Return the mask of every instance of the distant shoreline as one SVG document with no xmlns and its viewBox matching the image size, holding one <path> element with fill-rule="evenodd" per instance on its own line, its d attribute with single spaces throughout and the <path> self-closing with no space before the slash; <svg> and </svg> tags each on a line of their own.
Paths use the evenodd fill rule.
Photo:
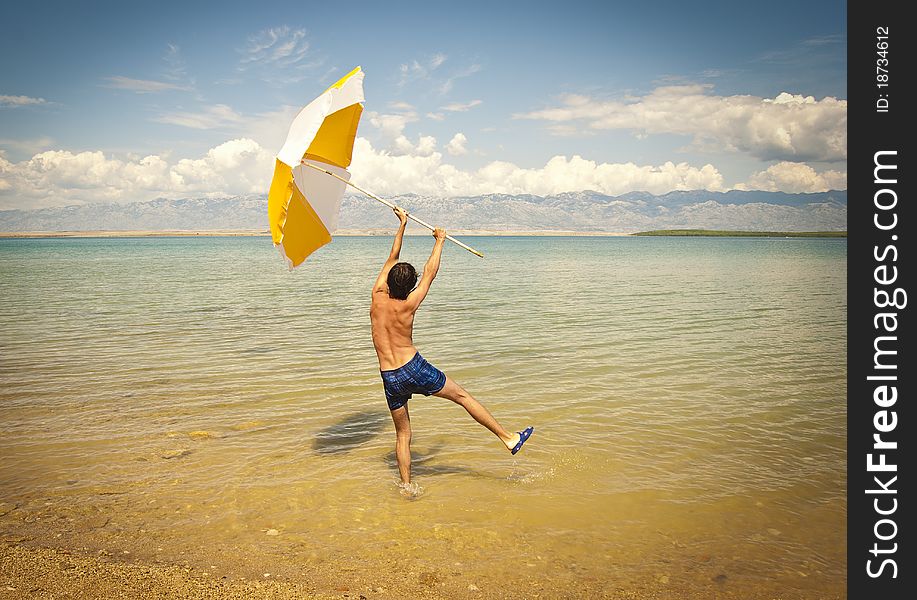
<svg viewBox="0 0 917 600">
<path fill-rule="evenodd" d="M 469 237 L 484 236 L 504 237 L 525 236 L 550 237 L 613 237 L 636 236 L 705 237 L 806 237 L 847 238 L 847 231 L 798 232 L 762 231 L 692 230 L 657 230 L 641 232 L 593 232 L 550 230 L 528 230 L 506 231 L 484 230 L 449 230 L 450 234 Z M 267 237 L 271 234 L 266 230 L 223 229 L 219 230 L 105 230 L 83 231 L 44 231 L 0 232 L 0 239 L 33 238 L 114 238 L 147 237 Z M 394 229 L 339 230 L 333 235 L 345 237 L 391 236 Z M 405 233 L 410 236 L 429 236 L 429 231 L 418 229 L 410 229 Z"/>
<path fill-rule="evenodd" d="M 814 237 L 847 238 L 847 231 L 815 231 L 803 232 L 781 231 L 751 231 L 729 230 L 715 230 L 686 229 L 682 230 L 657 230 L 635 233 L 630 235 L 640 236 L 698 237 Z"/>
</svg>

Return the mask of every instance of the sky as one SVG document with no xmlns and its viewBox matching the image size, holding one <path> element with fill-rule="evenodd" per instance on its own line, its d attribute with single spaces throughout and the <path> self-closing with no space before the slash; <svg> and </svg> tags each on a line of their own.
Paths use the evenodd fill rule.
<svg viewBox="0 0 917 600">
<path fill-rule="evenodd" d="M 686 189 L 814 192 L 846 188 L 847 122 L 846 3 L 837 1 L 705 2 L 497 2 L 297 3 L 262 5 L 234 1 L 133 3 L 121 2 L 7 2 L 0 28 L 0 210 L 170 198 L 266 194 L 275 156 L 297 111 L 358 64 L 365 70 L 365 107 L 354 152 L 353 181 L 383 196 L 412 193 L 443 197 L 495 193 L 544 195 L 590 189 L 613 196 L 637 190 L 659 194 Z"/>
</svg>

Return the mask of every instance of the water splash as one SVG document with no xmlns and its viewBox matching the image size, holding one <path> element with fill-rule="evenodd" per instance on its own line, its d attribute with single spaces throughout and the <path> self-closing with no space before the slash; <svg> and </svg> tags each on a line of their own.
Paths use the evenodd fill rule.
<svg viewBox="0 0 917 600">
<path fill-rule="evenodd" d="M 415 482 L 408 483 L 398 482 L 397 485 L 402 496 L 410 500 L 417 500 L 424 494 L 424 490 L 420 485 Z"/>
<path fill-rule="evenodd" d="M 559 472 L 566 473 L 581 471 L 585 468 L 586 460 L 581 451 L 573 450 L 559 456 L 554 456 L 550 466 L 532 470 L 521 466 L 518 462 L 514 460 L 512 470 L 506 479 L 514 483 L 526 485 L 541 481 L 549 481 L 555 479 Z"/>
</svg>

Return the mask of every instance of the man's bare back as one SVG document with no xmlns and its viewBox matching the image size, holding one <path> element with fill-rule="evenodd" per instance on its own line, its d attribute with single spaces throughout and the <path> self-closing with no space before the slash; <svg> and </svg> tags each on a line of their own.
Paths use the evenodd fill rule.
<svg viewBox="0 0 917 600">
<path fill-rule="evenodd" d="M 391 299 L 386 292 L 374 292 L 370 313 L 372 324 L 372 337 L 381 370 L 388 370 L 395 369 L 407 363 L 417 351 L 413 344 L 412 336 L 414 317 L 417 309 L 407 309 L 405 302 Z"/>
<path fill-rule="evenodd" d="M 414 346 L 412 336 L 415 313 L 427 294 L 439 268 L 446 235 L 444 230 L 436 227 L 434 234 L 436 242 L 418 283 L 414 267 L 399 260 L 407 217 L 402 209 L 396 207 L 395 212 L 401 222 L 390 253 L 373 287 L 370 313 L 373 343 L 377 354 L 386 397 L 396 429 L 396 457 L 403 486 L 410 486 L 410 453 L 411 427 L 407 403 L 413 394 L 433 395 L 449 399 L 463 407 L 476 421 L 499 437 L 508 450 L 515 455 L 532 433 L 532 426 L 514 434 L 508 433 L 496 420 L 489 411 L 457 383 L 423 358 Z"/>
<path fill-rule="evenodd" d="M 396 211 L 402 221 L 390 254 L 373 288 L 370 314 L 372 325 L 372 337 L 381 370 L 391 370 L 405 365 L 417 352 L 412 339 L 414 315 L 425 297 L 438 271 L 445 238 L 445 231 L 438 228 L 433 232 L 436 242 L 430 258 L 425 265 L 422 277 L 416 288 L 411 290 L 401 289 L 392 295 L 388 281 L 389 274 L 393 267 L 405 265 L 406 277 L 413 271 L 413 267 L 404 263 L 398 264 L 406 220 L 403 212 Z M 405 283 L 411 283 L 409 278 Z"/>
</svg>

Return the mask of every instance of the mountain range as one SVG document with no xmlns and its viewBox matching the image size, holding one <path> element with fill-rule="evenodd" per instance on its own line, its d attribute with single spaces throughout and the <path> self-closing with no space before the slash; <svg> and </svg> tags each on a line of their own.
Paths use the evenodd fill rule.
<svg viewBox="0 0 917 600">
<path fill-rule="evenodd" d="M 632 232 L 659 229 L 711 229 L 789 231 L 835 231 L 847 229 L 847 191 L 835 191 L 802 194 L 756 191 L 714 192 L 698 190 L 672 192 L 662 195 L 634 192 L 614 197 L 591 191 L 563 193 L 546 196 L 492 194 L 470 197 L 432 197 L 407 194 L 390 200 L 434 224 L 441 224 L 452 230 L 618 232 Z M 259 195 L 219 198 L 164 199 L 122 204 L 94 203 L 67 207 L 0 211 L 0 231 L 189 230 L 199 231 L 236 229 L 267 230 L 267 198 Z M 342 202 L 339 229 L 354 230 L 389 228 L 394 222 L 387 207 L 366 197 L 347 195 Z"/>
</svg>

